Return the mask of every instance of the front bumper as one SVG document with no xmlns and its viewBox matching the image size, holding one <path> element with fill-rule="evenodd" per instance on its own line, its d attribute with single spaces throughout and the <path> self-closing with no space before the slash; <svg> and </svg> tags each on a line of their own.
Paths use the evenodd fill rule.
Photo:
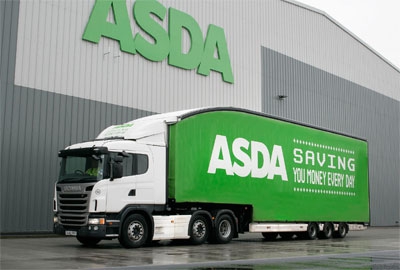
<svg viewBox="0 0 400 270">
<path fill-rule="evenodd" d="M 77 236 L 94 238 L 107 239 L 117 238 L 119 230 L 119 222 L 114 221 L 112 222 L 107 222 L 104 224 L 90 224 L 83 226 L 69 226 L 61 224 L 58 222 L 54 222 L 53 228 L 53 232 L 56 234 L 70 236 Z"/>
<path fill-rule="evenodd" d="M 106 234 L 107 228 L 106 230 L 106 225 L 89 225 L 81 227 L 65 227 L 62 225 L 58 223 L 54 223 L 54 225 L 53 230 L 55 234 L 73 236 L 80 236 L 98 238 L 106 238 Z"/>
</svg>

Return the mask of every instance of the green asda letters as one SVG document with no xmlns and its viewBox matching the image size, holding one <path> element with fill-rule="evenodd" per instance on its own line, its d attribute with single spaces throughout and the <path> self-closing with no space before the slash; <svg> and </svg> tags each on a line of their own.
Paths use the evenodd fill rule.
<svg viewBox="0 0 400 270">
<path fill-rule="evenodd" d="M 154 40 L 150 42 L 139 33 L 132 34 L 129 15 L 126 2 L 125 0 L 96 0 L 89 19 L 82 37 L 83 39 L 97 44 L 102 36 L 119 41 L 121 51 L 133 54 L 137 53 L 149 60 L 157 62 L 168 58 L 168 64 L 177 67 L 189 70 L 197 68 L 197 73 L 203 75 L 208 76 L 211 70 L 221 73 L 222 79 L 226 82 L 233 83 L 234 81 L 224 30 L 220 27 L 210 24 L 207 30 L 205 41 L 203 41 L 203 35 L 199 25 L 192 16 L 181 11 L 171 8 L 167 9 L 160 3 L 154 0 L 136 0 L 133 6 L 133 17 L 138 27 Z M 183 53 L 182 42 L 182 31 L 187 31 L 190 38 L 190 48 L 187 53 Z M 162 21 L 168 16 L 168 32 L 152 17 L 156 17 Z M 114 23 L 107 20 L 110 9 L 112 12 Z M 217 58 L 213 57 L 217 54 Z"/>
</svg>

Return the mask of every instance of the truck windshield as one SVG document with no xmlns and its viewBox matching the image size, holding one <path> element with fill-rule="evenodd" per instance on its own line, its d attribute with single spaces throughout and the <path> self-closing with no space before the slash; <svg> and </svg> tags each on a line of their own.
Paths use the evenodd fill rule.
<svg viewBox="0 0 400 270">
<path fill-rule="evenodd" d="M 58 183 L 85 182 L 95 182 L 99 180 L 103 179 L 104 163 L 105 155 L 90 155 L 88 156 L 65 156 L 62 158 L 59 179 Z"/>
</svg>

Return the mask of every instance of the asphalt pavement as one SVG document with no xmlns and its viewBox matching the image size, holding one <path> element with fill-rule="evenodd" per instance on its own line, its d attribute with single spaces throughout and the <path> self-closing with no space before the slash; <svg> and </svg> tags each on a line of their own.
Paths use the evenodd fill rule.
<svg viewBox="0 0 400 270">
<path fill-rule="evenodd" d="M 365 231 L 350 232 L 345 239 L 311 240 L 283 240 L 267 241 L 259 234 L 245 234 L 225 245 L 206 244 L 199 246 L 190 245 L 184 241 L 161 241 L 148 246 L 137 249 L 126 249 L 121 247 L 117 240 L 103 241 L 93 248 L 83 247 L 74 237 L 52 237 L 4 236 L 0 239 L 1 243 L 1 250 L 0 269 L 400 269 L 400 227 L 372 227 Z"/>
</svg>

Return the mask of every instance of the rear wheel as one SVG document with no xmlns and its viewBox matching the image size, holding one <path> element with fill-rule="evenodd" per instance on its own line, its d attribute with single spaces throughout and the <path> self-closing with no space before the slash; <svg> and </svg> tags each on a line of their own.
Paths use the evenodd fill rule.
<svg viewBox="0 0 400 270">
<path fill-rule="evenodd" d="M 209 235 L 209 225 L 207 220 L 204 216 L 200 215 L 194 215 L 189 225 L 190 242 L 193 244 L 198 245 L 203 244 L 207 239 Z"/>
<path fill-rule="evenodd" d="M 215 238 L 215 242 L 221 244 L 229 243 L 232 239 L 234 235 L 234 224 L 232 219 L 231 216 L 230 216 L 226 214 L 222 214 L 217 220 L 215 226 L 214 232 Z"/>
<path fill-rule="evenodd" d="M 148 225 L 145 218 L 139 214 L 132 214 L 124 221 L 120 237 L 118 238 L 121 245 L 126 248 L 135 248 L 140 247 L 145 244 L 148 237 L 149 231 Z"/>
<path fill-rule="evenodd" d="M 336 238 L 343 238 L 347 235 L 348 229 L 346 223 L 339 223 L 338 228 L 338 230 L 333 233 L 333 237 Z"/>
<path fill-rule="evenodd" d="M 307 226 L 306 238 L 310 240 L 315 240 L 317 238 L 318 230 L 318 225 L 316 223 L 312 222 L 313 223 L 309 223 L 308 228 Z"/>
<path fill-rule="evenodd" d="M 76 237 L 79 242 L 85 246 L 94 246 L 98 244 L 101 240 L 100 238 L 86 237 L 80 236 L 78 236 Z"/>
<path fill-rule="evenodd" d="M 323 239 L 328 239 L 332 238 L 333 230 L 334 230 L 333 225 L 332 223 L 327 222 L 325 223 L 324 223 L 322 231 L 318 232 L 318 238 Z"/>
</svg>

